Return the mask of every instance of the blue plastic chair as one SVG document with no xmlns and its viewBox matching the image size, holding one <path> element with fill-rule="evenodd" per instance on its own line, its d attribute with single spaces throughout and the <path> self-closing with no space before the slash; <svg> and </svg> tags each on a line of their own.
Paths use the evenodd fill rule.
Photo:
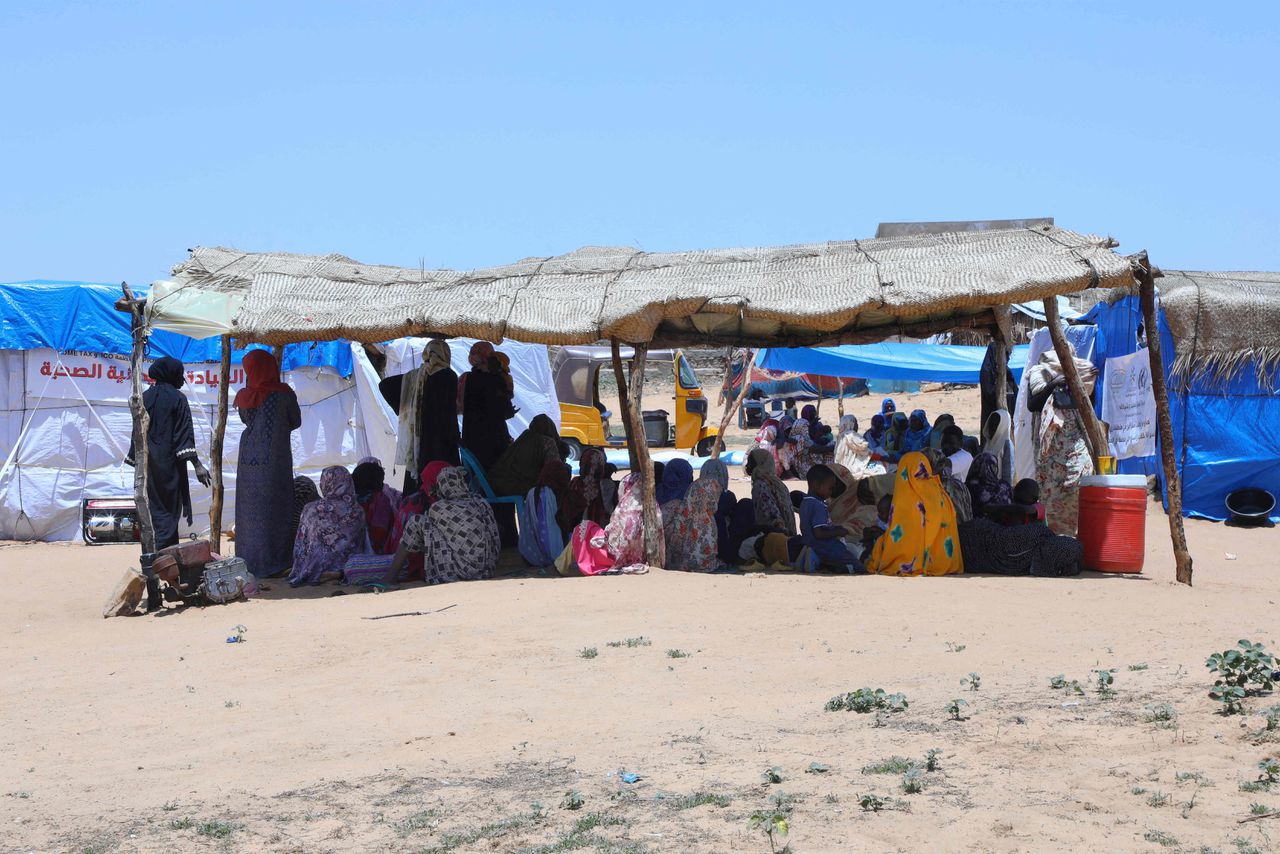
<svg viewBox="0 0 1280 854">
<path fill-rule="evenodd" d="M 515 495 L 511 496 L 497 496 L 488 481 L 485 471 L 471 452 L 465 448 L 459 448 L 461 463 L 470 476 L 473 485 L 479 487 L 481 494 L 491 505 L 504 504 L 511 504 L 515 506 L 518 519 L 523 512 L 525 501 L 524 496 Z"/>
</svg>

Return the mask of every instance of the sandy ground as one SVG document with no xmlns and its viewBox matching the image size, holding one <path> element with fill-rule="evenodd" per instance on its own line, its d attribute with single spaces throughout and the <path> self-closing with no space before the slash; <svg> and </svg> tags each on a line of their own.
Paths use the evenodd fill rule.
<svg viewBox="0 0 1280 854">
<path fill-rule="evenodd" d="M 530 851 L 769 852 L 769 841 L 748 823 L 756 811 L 788 810 L 791 851 L 1276 850 L 1280 819 L 1240 823 L 1255 803 L 1280 809 L 1280 791 L 1241 791 L 1278 747 L 1256 713 L 1280 700 L 1250 697 L 1248 718 L 1216 715 L 1204 658 L 1246 637 L 1276 647 L 1279 533 L 1188 522 L 1197 586 L 1174 585 L 1166 521 L 1151 505 L 1145 575 L 1048 579 L 694 575 L 659 571 L 636 577 L 569 579 L 516 578 L 334 598 L 332 587 L 297 592 L 280 585 L 253 602 L 103 621 L 99 606 L 135 553 L 131 547 L 0 545 L 5 668 L 0 671 L 0 851 Z M 885 716 L 823 711 L 830 696 L 864 686 L 905 693 L 909 709 Z M 903 773 L 864 773 L 865 766 L 898 756 L 921 762 L 931 748 L 942 753 L 917 794 L 902 791 Z M 1091 670 L 1116 668 L 1114 697 L 1094 694 Z M 1177 711 L 1170 726 L 1150 722 L 1147 706 L 1168 703 Z M 1056 673 L 1086 684 L 1081 696 L 1048 687 Z M 859 800 L 872 793 L 884 799 L 883 811 L 863 810 Z M 958 722 L 944 710 L 954 697 L 968 701 Z M 246 626 L 245 644 L 224 642 L 236 624 Z M 435 612 L 375 621 L 365 617 L 408 611 Z M 960 685 L 970 672 L 981 674 L 977 692 Z"/>
</svg>

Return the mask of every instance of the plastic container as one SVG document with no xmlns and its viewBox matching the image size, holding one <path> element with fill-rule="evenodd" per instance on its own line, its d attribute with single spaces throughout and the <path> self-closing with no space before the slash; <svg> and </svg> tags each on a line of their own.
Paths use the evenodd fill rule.
<svg viewBox="0 0 1280 854">
<path fill-rule="evenodd" d="M 1084 568 L 1105 572 L 1124 573 L 1140 573 L 1143 567 L 1145 552 L 1145 525 L 1147 506 L 1147 481 L 1144 475 L 1093 475 L 1082 478 L 1079 499 L 1078 538 L 1084 546 Z"/>
</svg>

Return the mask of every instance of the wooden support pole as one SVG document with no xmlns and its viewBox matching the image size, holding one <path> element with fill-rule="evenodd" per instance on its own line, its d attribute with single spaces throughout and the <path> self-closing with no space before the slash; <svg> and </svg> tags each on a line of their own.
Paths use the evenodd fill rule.
<svg viewBox="0 0 1280 854">
<path fill-rule="evenodd" d="M 221 540 L 225 490 L 223 476 L 223 455 L 228 409 L 231 355 L 232 346 L 230 335 L 221 337 L 221 358 L 217 413 L 210 448 L 211 463 L 212 493 L 210 515 L 210 542 L 212 551 L 218 554 L 221 550 Z"/>
<path fill-rule="evenodd" d="M 148 441 L 150 418 L 143 401 L 143 363 L 147 339 L 147 332 L 143 312 L 145 303 L 135 297 L 130 287 L 122 283 L 123 299 L 116 303 L 116 308 L 130 312 L 132 341 L 131 354 L 131 387 L 129 406 L 133 421 L 134 469 L 134 496 L 140 530 L 142 554 L 150 554 L 155 552 L 155 534 L 150 511 L 148 493 L 148 466 L 149 462 Z"/>
<path fill-rule="evenodd" d="M 616 339 L 611 339 L 612 364 L 618 391 L 620 413 L 625 431 L 628 437 L 627 445 L 630 467 L 633 472 L 638 470 L 639 463 L 635 444 L 631 439 L 631 426 L 630 403 L 627 382 L 620 353 L 620 342 Z M 641 430 L 641 441 L 645 439 Z"/>
<path fill-rule="evenodd" d="M 663 527 L 660 520 L 656 498 L 656 486 L 653 466 L 649 453 L 643 425 L 642 404 L 645 365 L 648 348 L 647 344 L 635 344 L 631 367 L 629 393 L 630 405 L 627 412 L 628 444 L 634 451 L 635 463 L 633 470 L 639 475 L 643 518 L 643 531 L 644 551 L 646 564 L 660 567 L 665 564 L 665 547 Z M 618 352 L 618 343 L 615 338 L 613 342 L 614 352 Z"/>
<path fill-rule="evenodd" d="M 838 420 L 842 420 L 845 414 L 844 399 L 845 379 L 837 376 L 838 392 L 837 402 L 838 414 Z"/>
<path fill-rule="evenodd" d="M 992 335 L 995 345 L 994 357 L 997 369 L 995 387 L 996 409 L 1008 409 L 1007 395 L 1008 391 L 1008 366 L 1012 343 L 1012 332 L 1011 313 L 1008 307 L 995 310 L 996 322 L 992 328 Z M 986 414 L 985 412 L 980 430 L 986 427 Z"/>
<path fill-rule="evenodd" d="M 1140 286 L 1140 302 L 1144 320 L 1150 365 L 1152 388 L 1156 406 L 1160 449 L 1168 506 L 1168 517 L 1176 570 L 1176 581 L 1192 586 L 1193 562 L 1187 544 L 1183 522 L 1181 485 L 1176 463 L 1173 432 L 1168 393 L 1162 358 L 1160 337 L 1155 302 L 1155 282 L 1146 252 L 1139 252 L 1133 263 L 1134 275 Z"/>
<path fill-rule="evenodd" d="M 717 460 L 724 447 L 724 437 L 732 419 L 744 400 L 749 391 L 751 372 L 754 366 L 758 350 L 752 350 L 744 370 L 742 386 L 732 401 L 727 401 L 713 449 L 712 458 Z"/>
<path fill-rule="evenodd" d="M 1093 459 L 1095 472 L 1101 470 L 1099 455 L 1106 455 L 1108 445 L 1104 434 L 1094 412 L 1092 402 L 1086 393 L 1074 362 L 1074 354 L 1062 330 L 1056 298 L 1050 297 L 1043 301 L 1048 328 L 1078 415 L 1081 419 Z"/>
<path fill-rule="evenodd" d="M 272 354 L 282 374 L 284 370 L 283 360 L 285 348 L 285 345 L 277 345 L 272 348 Z"/>
</svg>

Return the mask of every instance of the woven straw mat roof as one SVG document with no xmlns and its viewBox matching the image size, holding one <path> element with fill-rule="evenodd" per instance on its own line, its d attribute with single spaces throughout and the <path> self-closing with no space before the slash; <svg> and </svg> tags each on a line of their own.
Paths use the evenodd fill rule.
<svg viewBox="0 0 1280 854">
<path fill-rule="evenodd" d="M 891 334 L 927 333 L 957 326 L 992 324 L 992 308 L 1093 287 L 1117 287 L 1132 283 L 1129 261 L 1110 250 L 1114 240 L 1046 227 L 831 242 L 766 248 L 654 253 L 618 247 L 589 247 L 564 255 L 463 272 L 366 265 L 338 255 L 253 254 L 224 248 L 198 248 L 173 271 L 176 284 L 243 297 L 233 322 L 236 338 L 272 344 L 343 337 L 371 343 L 407 335 L 442 335 L 563 345 L 592 343 L 614 337 L 626 342 L 652 342 L 655 346 L 737 344 L 756 346 L 803 346 L 878 340 Z M 163 305 L 152 308 L 163 319 Z"/>
<path fill-rule="evenodd" d="M 1202 373 L 1219 380 L 1229 378 L 1249 364 L 1265 388 L 1273 388 L 1280 363 L 1280 272 L 1209 272 L 1165 270 L 1156 281 L 1160 296 L 1160 304 L 1175 342 L 1176 356 L 1172 373 L 1176 378 Z"/>
</svg>

